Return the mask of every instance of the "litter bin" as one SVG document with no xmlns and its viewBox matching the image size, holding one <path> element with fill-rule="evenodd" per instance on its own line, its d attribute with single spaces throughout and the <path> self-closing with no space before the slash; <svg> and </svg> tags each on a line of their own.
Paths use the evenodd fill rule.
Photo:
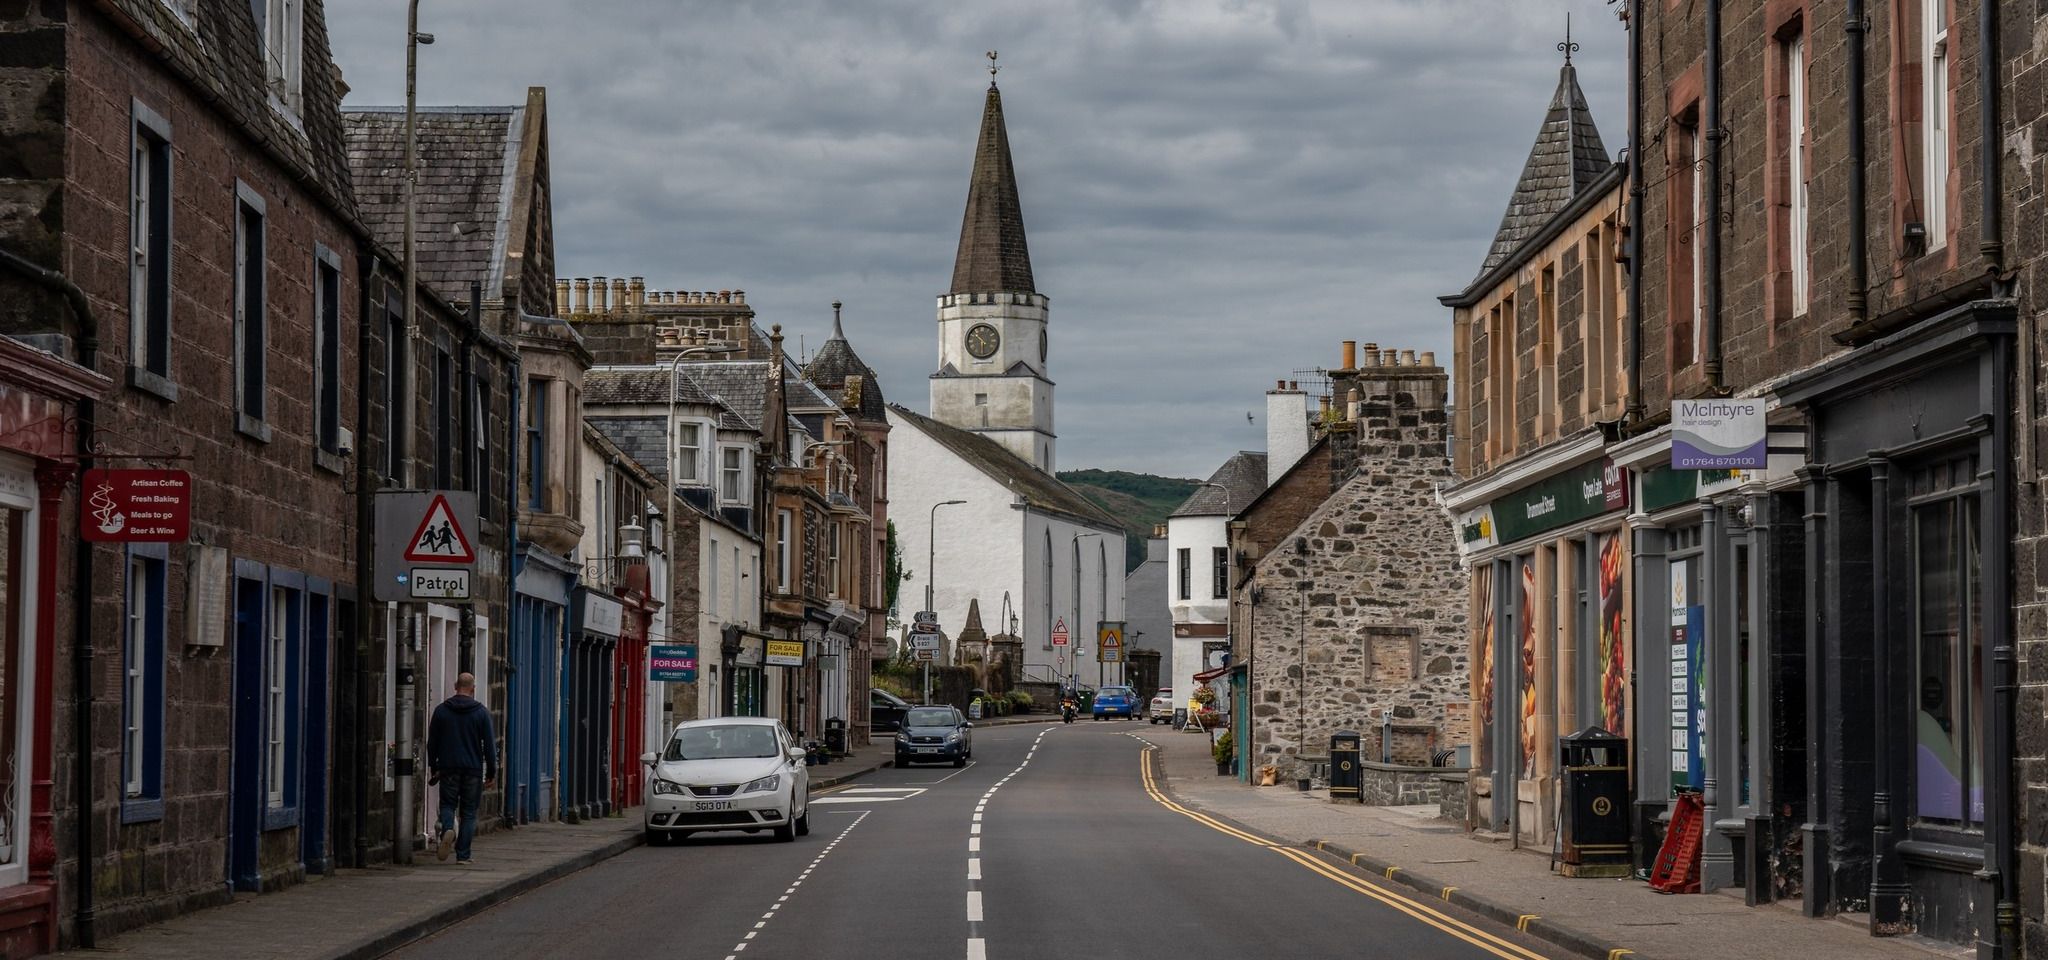
<svg viewBox="0 0 2048 960">
<path fill-rule="evenodd" d="M 843 755 L 847 753 L 846 723 L 838 717 L 832 717 L 825 720 L 825 744 L 828 751 L 835 754 Z"/>
<path fill-rule="evenodd" d="M 1360 751 L 1362 738 L 1356 731 L 1338 730 L 1330 737 L 1329 782 L 1329 795 L 1332 802 L 1362 802 L 1361 788 L 1362 776 Z"/>
<path fill-rule="evenodd" d="M 1629 741 L 1596 725 L 1559 738 L 1563 791 L 1560 830 L 1560 873 L 1576 877 L 1626 877 L 1631 871 L 1627 753 Z"/>
</svg>

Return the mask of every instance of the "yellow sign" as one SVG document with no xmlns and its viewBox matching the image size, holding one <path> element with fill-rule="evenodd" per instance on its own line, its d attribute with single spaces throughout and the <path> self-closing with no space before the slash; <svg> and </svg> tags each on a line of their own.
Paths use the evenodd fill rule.
<svg viewBox="0 0 2048 960">
<path fill-rule="evenodd" d="M 804 662 L 805 645 L 802 640 L 771 640 L 765 641 L 764 665 L 773 666 L 802 666 Z"/>
</svg>

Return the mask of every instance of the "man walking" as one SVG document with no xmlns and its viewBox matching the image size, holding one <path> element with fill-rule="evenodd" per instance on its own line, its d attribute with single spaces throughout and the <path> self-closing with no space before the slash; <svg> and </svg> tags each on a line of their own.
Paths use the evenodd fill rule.
<svg viewBox="0 0 2048 960">
<path fill-rule="evenodd" d="M 437 857 L 447 861 L 452 847 L 459 863 L 469 864 L 482 788 L 493 782 L 497 764 L 493 723 L 488 709 L 474 698 L 475 676 L 466 672 L 457 676 L 454 694 L 436 707 L 430 722 L 427 741 L 428 766 L 440 788 L 437 839 Z"/>
</svg>

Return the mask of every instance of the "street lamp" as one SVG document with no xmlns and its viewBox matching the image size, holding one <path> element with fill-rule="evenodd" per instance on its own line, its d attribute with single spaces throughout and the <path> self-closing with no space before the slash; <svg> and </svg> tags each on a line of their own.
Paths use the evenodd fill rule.
<svg viewBox="0 0 2048 960">
<path fill-rule="evenodd" d="M 676 487 L 679 474 L 679 458 L 676 441 L 676 379 L 681 361 L 692 356 L 723 355 L 738 352 L 739 348 L 733 344 L 687 348 L 677 352 L 668 362 L 668 416 L 665 429 L 667 475 L 665 479 L 666 495 L 666 509 L 663 547 L 666 551 L 666 569 L 670 577 L 674 575 L 677 553 L 676 540 Z"/>
<path fill-rule="evenodd" d="M 955 499 L 934 503 L 928 514 L 928 561 L 926 571 L 927 582 L 925 589 L 925 611 L 936 616 L 934 605 L 935 563 L 935 542 L 936 512 L 940 507 L 966 504 L 965 500 Z M 930 659 L 926 659 L 923 680 L 923 703 L 930 704 Z"/>
<path fill-rule="evenodd" d="M 408 7 L 408 33 L 406 57 L 406 95 L 404 125 L 403 180 L 403 280 L 405 287 L 403 310 L 404 334 L 408 339 L 415 334 L 416 269 L 415 258 L 416 129 L 417 46 L 434 42 L 432 35 L 418 32 L 418 0 L 410 0 Z M 394 861 L 405 865 L 413 862 L 410 835 L 414 815 L 412 799 L 412 779 L 413 749 L 417 691 L 411 646 L 400 643 L 395 680 L 399 714 L 397 780 L 398 808 L 394 831 Z"/>
</svg>

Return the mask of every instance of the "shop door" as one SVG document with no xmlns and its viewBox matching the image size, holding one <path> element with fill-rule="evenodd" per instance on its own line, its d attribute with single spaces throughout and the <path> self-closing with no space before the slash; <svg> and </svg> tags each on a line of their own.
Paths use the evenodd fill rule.
<svg viewBox="0 0 2048 960">
<path fill-rule="evenodd" d="M 435 709 L 454 692 L 454 682 L 459 670 L 459 621 L 454 608 L 429 603 L 422 648 L 423 661 L 418 672 L 422 716 L 420 727 L 423 744 Z M 430 783 L 425 788 L 424 799 L 416 821 L 416 828 L 421 836 L 431 839 L 438 819 L 440 786 Z"/>
<path fill-rule="evenodd" d="M 329 684 L 329 672 L 331 637 L 329 620 L 330 600 L 326 594 L 309 593 L 304 682 L 304 745 L 300 752 L 301 766 L 300 857 L 309 873 L 326 873 L 329 865 L 327 847 L 328 828 Z"/>
<path fill-rule="evenodd" d="M 248 891 L 260 889 L 259 861 L 264 787 L 263 781 L 264 745 L 263 701 L 265 690 L 264 659 L 266 583 L 262 580 L 239 577 L 234 580 L 235 630 L 233 657 L 232 746 L 227 877 L 232 889 Z"/>
</svg>

